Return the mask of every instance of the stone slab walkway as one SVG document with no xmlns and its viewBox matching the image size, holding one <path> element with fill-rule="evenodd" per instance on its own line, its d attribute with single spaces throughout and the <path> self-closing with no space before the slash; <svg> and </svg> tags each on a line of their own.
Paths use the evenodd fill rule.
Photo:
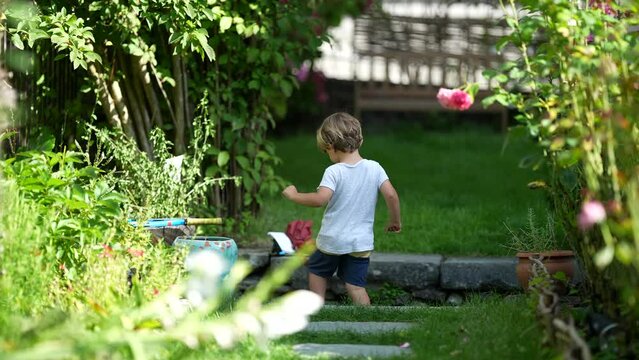
<svg viewBox="0 0 639 360">
<path fill-rule="evenodd" d="M 403 348 L 399 346 L 368 344 L 325 344 L 305 343 L 292 346 L 294 351 L 303 356 L 320 356 L 346 358 L 351 357 L 363 358 L 370 357 L 380 358 L 411 355 L 412 351 L 408 348 Z M 327 332 L 345 331 L 360 334 L 376 334 L 394 332 L 410 329 L 415 324 L 404 322 L 358 322 L 336 321 L 312 321 L 304 330 L 304 332 L 320 333 Z"/>
<path fill-rule="evenodd" d="M 322 344 L 306 343 L 304 344 L 298 344 L 293 346 L 294 351 L 303 356 L 311 356 L 342 357 L 354 357 L 359 358 L 372 357 L 381 358 L 397 356 L 407 356 L 412 353 L 410 349 L 405 349 L 398 346 L 380 345 L 367 345 L 345 344 Z"/>
<path fill-rule="evenodd" d="M 322 309 L 329 309 L 352 310 L 357 310 L 362 309 L 372 311 L 398 312 L 414 310 L 421 310 L 425 309 L 434 310 L 449 309 L 455 307 L 437 306 L 395 306 L 377 305 L 373 305 L 365 307 L 358 305 L 347 305 L 325 304 Z"/>
<path fill-rule="evenodd" d="M 315 322 L 311 322 L 303 331 L 310 332 L 325 332 L 346 331 L 355 333 L 364 334 L 399 331 L 411 328 L 413 324 L 401 322 L 356 322 L 334 321 L 319 321 Z"/>
</svg>

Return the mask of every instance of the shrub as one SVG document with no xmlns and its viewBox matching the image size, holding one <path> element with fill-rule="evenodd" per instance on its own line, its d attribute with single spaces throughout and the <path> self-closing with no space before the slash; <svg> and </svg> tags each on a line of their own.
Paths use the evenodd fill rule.
<svg viewBox="0 0 639 360">
<path fill-rule="evenodd" d="M 498 85 L 493 96 L 487 99 L 486 103 L 496 102 L 515 107 L 520 113 L 515 117 L 521 125 L 512 130 L 533 137 L 539 145 L 545 166 L 550 169 L 548 188 L 557 216 L 569 236 L 571 243 L 584 263 L 595 304 L 625 324 L 628 331 L 627 344 L 636 347 L 639 327 L 639 194 L 638 120 L 639 106 L 636 95 L 639 88 L 638 33 L 629 31 L 637 22 L 638 4 L 617 5 L 609 1 L 592 1 L 587 5 L 580 1 L 563 0 L 521 1 L 521 8 L 511 0 L 508 7 L 504 7 L 507 22 L 513 31 L 499 42 L 498 51 L 509 45 L 519 50 L 519 58 L 506 63 L 499 69 L 485 72 Z M 591 210 L 606 209 L 604 214 L 597 210 L 594 218 Z"/>
</svg>

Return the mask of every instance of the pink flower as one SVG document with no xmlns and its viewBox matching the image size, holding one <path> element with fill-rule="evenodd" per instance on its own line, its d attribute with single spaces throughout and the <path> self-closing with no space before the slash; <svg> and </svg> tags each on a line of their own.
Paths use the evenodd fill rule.
<svg viewBox="0 0 639 360">
<path fill-rule="evenodd" d="M 585 231 L 593 226 L 594 224 L 599 223 L 606 219 L 606 211 L 603 205 L 598 201 L 591 200 L 586 202 L 582 206 L 581 212 L 578 216 L 578 224 L 580 228 Z"/>
<path fill-rule="evenodd" d="M 303 64 L 297 72 L 296 76 L 297 80 L 301 82 L 305 82 L 308 78 L 310 73 L 310 68 L 307 64 Z"/>
<path fill-rule="evenodd" d="M 113 257 L 113 250 L 110 245 L 104 244 L 102 245 L 103 249 L 103 250 L 98 256 L 102 258 L 109 258 Z"/>
<path fill-rule="evenodd" d="M 473 99 L 469 94 L 462 90 L 458 89 L 452 89 L 440 88 L 438 93 L 437 98 L 440 104 L 445 108 L 463 111 L 468 109 L 473 103 Z"/>
<path fill-rule="evenodd" d="M 607 15 L 615 16 L 616 12 L 610 4 L 614 1 L 608 0 L 590 0 L 589 3 L 590 8 L 599 9 L 602 11 Z"/>
<path fill-rule="evenodd" d="M 131 256 L 136 257 L 142 257 L 144 254 L 144 250 L 140 249 L 136 249 L 130 248 L 127 251 Z"/>
</svg>

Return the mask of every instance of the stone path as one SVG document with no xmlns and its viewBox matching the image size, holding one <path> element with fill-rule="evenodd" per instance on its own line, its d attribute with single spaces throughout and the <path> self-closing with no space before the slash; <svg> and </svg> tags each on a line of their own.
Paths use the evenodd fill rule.
<svg viewBox="0 0 639 360">
<path fill-rule="evenodd" d="M 381 358 L 397 356 L 406 356 L 412 353 L 410 349 L 404 349 L 396 346 L 376 345 L 335 344 L 318 344 L 308 343 L 306 344 L 299 344 L 293 346 L 294 351 L 303 356 L 321 356 L 342 358 L 355 357 L 359 358 L 366 357 L 372 357 Z"/>
<path fill-rule="evenodd" d="M 345 358 L 354 357 L 361 358 L 366 357 L 383 358 L 401 356 L 407 356 L 412 354 L 411 348 L 389 345 L 365 344 L 327 344 L 306 343 L 293 345 L 293 350 L 304 357 L 312 357 L 321 356 L 333 358 Z M 310 323 L 304 331 L 316 333 L 342 331 L 359 334 L 376 334 L 401 331 L 410 329 L 415 324 L 403 322 L 359 322 L 337 321 L 316 321 Z M 396 307 L 381 306 L 383 307 L 372 306 L 373 311 L 393 311 L 400 308 Z M 340 308 L 350 311 L 355 306 L 337 306 L 326 306 L 333 309 Z"/>
<path fill-rule="evenodd" d="M 305 331 L 310 332 L 322 332 L 345 331 L 361 334 L 387 332 L 405 330 L 411 328 L 413 324 L 398 322 L 354 322 L 332 321 L 318 321 L 316 322 L 312 322 L 306 327 Z"/>
</svg>

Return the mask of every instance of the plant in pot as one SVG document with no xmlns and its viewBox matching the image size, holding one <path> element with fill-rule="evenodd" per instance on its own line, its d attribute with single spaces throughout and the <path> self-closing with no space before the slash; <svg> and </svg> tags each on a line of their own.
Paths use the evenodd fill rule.
<svg viewBox="0 0 639 360">
<path fill-rule="evenodd" d="M 528 291 L 529 281 L 532 275 L 532 263 L 531 259 L 540 259 L 551 276 L 562 272 L 567 280 L 571 279 L 574 273 L 574 253 L 570 250 L 566 250 L 560 249 L 563 247 L 557 239 L 555 228 L 555 222 L 551 214 L 548 214 L 546 223 L 540 225 L 536 222 L 534 210 L 529 208 L 527 219 L 527 224 L 522 228 L 517 231 L 513 231 L 507 224 L 506 227 L 510 234 L 510 242 L 505 246 L 515 251 L 518 259 L 518 263 L 516 267 L 516 272 L 519 284 Z M 562 278 L 561 274 L 553 277 L 556 278 Z"/>
</svg>

